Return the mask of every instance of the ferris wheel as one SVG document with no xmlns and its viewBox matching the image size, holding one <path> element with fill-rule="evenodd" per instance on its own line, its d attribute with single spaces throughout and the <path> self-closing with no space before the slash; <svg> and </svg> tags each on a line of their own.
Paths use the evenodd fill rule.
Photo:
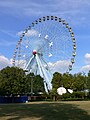
<svg viewBox="0 0 90 120">
<path fill-rule="evenodd" d="M 71 27 L 69 27 L 68 23 L 64 20 L 55 16 L 46 16 L 41 18 L 40 18 L 31 23 L 31 25 L 25 29 L 22 33 L 14 51 L 13 58 L 13 65 L 24 69 L 28 71 L 28 73 L 32 73 L 32 71 L 35 75 L 40 74 L 41 77 L 44 78 L 44 83 L 45 91 L 48 93 L 52 88 L 51 79 L 52 81 L 52 73 L 57 72 L 62 72 L 60 73 L 68 72 L 72 70 L 73 63 L 75 62 L 76 50 L 76 43 L 73 31 L 72 31 Z"/>
</svg>

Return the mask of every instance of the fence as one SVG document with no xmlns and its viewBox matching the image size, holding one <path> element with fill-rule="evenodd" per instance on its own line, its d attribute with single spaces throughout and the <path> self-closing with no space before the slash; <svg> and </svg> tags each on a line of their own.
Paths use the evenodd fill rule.
<svg viewBox="0 0 90 120">
<path fill-rule="evenodd" d="M 1 96 L 0 99 L 0 103 L 26 103 L 24 102 L 28 101 L 28 96 L 26 96 L 14 97 L 13 96 L 11 97 Z"/>
</svg>

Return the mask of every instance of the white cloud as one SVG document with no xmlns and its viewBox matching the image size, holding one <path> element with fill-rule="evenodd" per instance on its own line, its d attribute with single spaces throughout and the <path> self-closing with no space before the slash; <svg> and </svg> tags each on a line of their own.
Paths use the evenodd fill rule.
<svg viewBox="0 0 90 120">
<path fill-rule="evenodd" d="M 31 29 L 33 30 L 28 30 L 28 31 L 25 35 L 28 37 L 32 36 L 36 36 L 38 33 L 38 31 Z M 16 34 L 19 36 L 21 36 L 24 31 L 21 31 Z"/>
<path fill-rule="evenodd" d="M 85 56 L 85 60 L 87 64 L 90 64 L 90 53 L 86 53 Z"/>
<path fill-rule="evenodd" d="M 66 72 L 68 68 L 70 63 L 68 63 L 70 62 L 65 60 L 62 60 L 58 61 L 54 63 L 49 62 L 48 64 L 50 68 L 53 73 L 55 72 L 59 72 L 62 73 Z"/>
<path fill-rule="evenodd" d="M 54 63 L 49 62 L 48 65 L 52 73 L 57 72 L 63 73 L 66 72 L 69 66 L 69 62 L 65 60 L 61 61 L 61 60 Z M 20 60 L 19 63 L 19 67 L 23 69 L 25 68 L 26 64 L 26 60 Z M 18 61 L 16 59 L 15 65 L 18 66 Z M 34 65 L 33 67 L 35 67 Z"/>
<path fill-rule="evenodd" d="M 90 1 L 88 0 L 83 0 L 83 3 L 82 0 L 62 0 L 64 1 L 58 0 L 43 0 L 45 1 L 37 0 L 22 0 L 24 1 L 17 0 L 13 1 L 11 0 L 3 1 L 5 0 L 0 0 L 0 8 L 3 8 L 1 9 L 0 9 L 0 13 L 5 14 L 6 16 L 6 14 L 16 17 L 22 18 L 22 16 L 25 17 L 30 17 L 28 16 L 32 17 L 30 19 L 34 20 L 38 18 L 39 17 L 45 16 L 48 15 L 55 15 L 59 17 L 63 17 L 62 18 L 67 20 L 71 25 L 76 27 L 77 25 L 81 25 L 85 26 L 90 23 L 89 19 L 90 19 L 89 11 L 90 7 Z M 85 22 L 86 21 L 88 22 Z"/>
<path fill-rule="evenodd" d="M 64 1 L 57 0 L 53 0 L 53 3 L 52 0 L 42 1 L 33 0 L 35 1 L 31 0 L 30 1 L 28 0 L 23 0 L 21 5 L 21 1 L 15 0 L 16 1 L 8 0 L 6 1 L 0 0 L 0 6 L 2 7 L 6 7 L 15 9 L 16 8 L 21 8 L 19 9 L 24 8 L 23 10 L 31 8 L 35 8 L 34 9 L 36 8 L 41 9 L 39 8 L 44 8 L 45 10 L 45 7 L 50 7 L 48 8 L 49 10 L 51 6 L 52 7 L 55 8 L 59 7 L 60 10 L 61 9 L 66 9 L 67 8 L 68 10 L 68 7 L 75 8 L 75 9 L 80 7 L 81 6 L 82 8 L 82 5 L 89 5 L 88 2 L 89 4 L 89 0 L 83 0 L 83 3 L 82 0 L 71 0 L 73 1 L 69 0 L 62 0 Z M 60 6 L 61 3 L 61 7 L 58 6 Z M 64 5 L 64 8 L 63 7 Z"/>
<path fill-rule="evenodd" d="M 19 36 L 21 36 L 24 31 L 20 31 L 16 34 Z"/>
<path fill-rule="evenodd" d="M 37 31 L 32 29 L 33 30 L 28 30 L 28 32 L 26 34 L 27 37 L 33 36 L 38 34 L 38 32 Z"/>
<path fill-rule="evenodd" d="M 88 3 L 90 3 L 89 0 L 83 0 L 83 3 L 82 0 L 62 0 L 64 1 L 56 0 L 48 0 L 44 1 L 38 0 L 39 1 L 35 0 L 34 1 L 32 0 L 25 0 L 21 1 L 15 0 L 16 1 L 8 0 L 6 1 L 0 0 L 0 7 L 4 8 L 4 12 L 3 9 L 1 9 L 4 13 L 6 10 L 7 14 L 8 12 L 13 14 L 13 12 L 16 14 L 20 14 L 22 13 L 24 15 L 29 15 L 29 16 L 33 14 L 35 15 L 42 14 L 54 13 L 53 12 L 56 14 L 59 13 L 59 14 L 69 10 L 71 13 L 74 9 L 74 11 L 78 9 L 80 10 L 80 9 L 85 7 L 89 7 L 90 4 Z M 7 9 L 8 7 L 9 11 Z M 73 12 L 72 14 L 74 14 Z"/>
<path fill-rule="evenodd" d="M 0 70 L 8 66 L 11 66 L 11 60 L 10 60 L 4 56 L 2 55 L 0 55 Z"/>
<path fill-rule="evenodd" d="M 80 70 L 82 72 L 83 70 L 86 74 L 90 69 L 90 53 L 86 53 L 85 56 L 84 55 L 86 65 L 82 66 Z"/>
<path fill-rule="evenodd" d="M 90 54 L 88 52 L 87 54 L 86 52 L 85 57 L 87 60 L 89 58 L 90 60 Z"/>
<path fill-rule="evenodd" d="M 90 65 L 84 65 L 86 66 L 81 66 L 83 67 L 79 70 L 81 71 L 88 72 L 90 69 Z"/>
<path fill-rule="evenodd" d="M 15 66 L 19 67 L 23 69 L 25 68 L 26 64 L 26 60 L 18 60 L 20 61 L 16 60 L 15 62 Z"/>
</svg>

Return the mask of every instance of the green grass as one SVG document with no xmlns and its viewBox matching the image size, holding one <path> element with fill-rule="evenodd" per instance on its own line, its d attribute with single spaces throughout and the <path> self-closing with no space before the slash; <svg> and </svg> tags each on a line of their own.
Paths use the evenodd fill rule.
<svg viewBox="0 0 90 120">
<path fill-rule="evenodd" d="M 67 102 L 33 102 L 22 104 L 18 103 L 14 104 L 0 104 L 0 120 L 90 120 L 90 101 L 69 101 Z"/>
</svg>

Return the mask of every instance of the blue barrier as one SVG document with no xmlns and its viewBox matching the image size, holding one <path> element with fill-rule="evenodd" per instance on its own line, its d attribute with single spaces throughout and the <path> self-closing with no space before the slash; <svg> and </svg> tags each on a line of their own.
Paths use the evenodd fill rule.
<svg viewBox="0 0 90 120">
<path fill-rule="evenodd" d="M 28 101 L 28 96 L 24 96 L 16 97 L 9 97 L 1 96 L 0 99 L 0 103 L 26 103 L 24 102 Z"/>
</svg>

